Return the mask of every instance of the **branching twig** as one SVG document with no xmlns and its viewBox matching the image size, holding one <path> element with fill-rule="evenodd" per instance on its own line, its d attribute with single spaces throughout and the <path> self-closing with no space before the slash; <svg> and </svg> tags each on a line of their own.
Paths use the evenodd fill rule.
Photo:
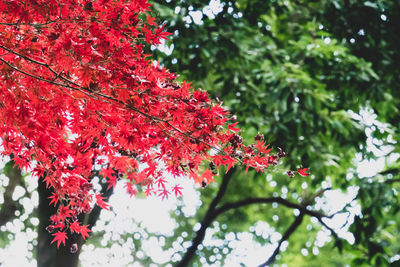
<svg viewBox="0 0 400 267">
<path fill-rule="evenodd" d="M 280 197 L 271 197 L 267 198 L 249 198 L 239 201 L 232 203 L 226 204 L 215 210 L 216 216 L 217 216 L 229 210 L 234 209 L 253 204 L 255 204 L 278 203 L 290 208 L 297 209 L 299 209 L 301 213 L 303 213 L 313 217 L 320 218 L 331 218 L 334 216 L 332 215 L 326 215 L 320 212 L 307 209 L 307 207 L 299 204 L 294 203 Z"/>
<path fill-rule="evenodd" d="M 322 218 L 318 218 L 317 216 L 318 221 L 326 228 L 329 230 L 335 239 L 335 240 L 339 240 L 340 239 L 337 233 L 322 220 Z"/>
<path fill-rule="evenodd" d="M 234 168 L 231 168 L 228 173 L 224 175 L 223 180 L 219 189 L 218 193 L 212 201 L 203 220 L 202 220 L 200 229 L 196 233 L 195 237 L 192 241 L 192 244 L 187 250 L 181 261 L 175 267 L 184 267 L 189 266 L 189 264 L 196 252 L 198 245 L 200 245 L 204 239 L 207 228 L 211 225 L 212 221 L 216 218 L 215 211 L 216 207 L 219 203 L 224 195 L 227 189 L 230 180 L 234 172 Z"/>
<path fill-rule="evenodd" d="M 273 253 L 268 259 L 266 262 L 258 266 L 260 267 L 267 266 L 275 261 L 276 257 L 280 252 L 280 248 L 283 242 L 289 239 L 289 238 L 301 224 L 305 214 L 301 212 L 300 213 L 293 222 L 290 226 L 286 231 L 279 242 Z"/>
<path fill-rule="evenodd" d="M 48 64 L 38 61 L 16 52 L 15 51 L 4 46 L 0 45 L 0 48 L 8 52 L 20 57 L 33 63 L 44 67 L 54 74 L 56 77 L 52 80 L 46 79 L 32 74 L 18 68 L 14 66 L 0 57 L 0 61 L 16 71 L 21 73 L 32 78 L 58 86 L 78 91 L 84 94 L 89 97 L 96 97 L 105 102 L 110 103 L 109 101 L 120 104 L 126 108 L 130 109 L 155 122 L 162 122 L 175 131 L 183 136 L 197 141 L 203 144 L 224 154 L 224 151 L 198 138 L 194 137 L 187 133 L 179 129 L 170 123 L 169 120 L 156 117 L 148 114 L 134 107 L 130 104 L 122 101 L 114 97 L 97 92 L 95 92 L 72 81 L 66 77 L 52 69 Z M 56 82 L 54 81 L 58 78 L 62 80 L 68 84 L 65 84 Z"/>
<path fill-rule="evenodd" d="M 213 200 L 209 207 L 205 216 L 201 224 L 201 228 L 196 233 L 196 235 L 192 242 L 192 246 L 188 249 L 183 258 L 182 261 L 177 264 L 176 267 L 181 267 L 188 266 L 197 249 L 198 245 L 200 245 L 204 238 L 206 230 L 217 217 L 223 213 L 233 209 L 235 209 L 249 205 L 254 204 L 279 203 L 287 207 L 300 210 L 300 214 L 286 232 L 277 248 L 276 253 L 273 258 L 268 259 L 267 261 L 274 260 L 279 251 L 282 242 L 289 238 L 289 237 L 301 223 L 304 215 L 315 217 L 320 221 L 324 218 L 331 218 L 336 214 L 328 215 L 318 211 L 309 210 L 307 206 L 311 204 L 309 200 L 321 195 L 324 191 L 329 190 L 329 188 L 321 190 L 315 194 L 307 201 L 310 204 L 297 204 L 280 197 L 258 198 L 249 198 L 239 201 L 223 205 L 217 209 L 216 207 L 222 198 L 227 188 L 230 177 L 229 173 L 225 176 L 217 195 Z"/>
</svg>

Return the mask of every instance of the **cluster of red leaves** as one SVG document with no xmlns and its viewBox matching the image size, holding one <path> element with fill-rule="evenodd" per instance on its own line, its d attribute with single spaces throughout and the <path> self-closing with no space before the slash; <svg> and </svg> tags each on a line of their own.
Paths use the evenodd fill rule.
<svg viewBox="0 0 400 267">
<path fill-rule="evenodd" d="M 67 230 L 87 237 L 90 230 L 77 222 L 77 215 L 91 211 L 94 202 L 104 208 L 108 208 L 103 198 L 94 190 L 91 181 L 95 170 L 100 170 L 100 175 L 106 178 L 110 188 L 114 187 L 117 181 L 124 177 L 126 190 L 131 196 L 135 195 L 139 185 L 147 195 L 156 194 L 165 199 L 172 191 L 176 196 L 181 194 L 181 186 L 175 185 L 171 191 L 163 177 L 166 171 L 175 176 L 189 176 L 199 183 L 212 181 L 220 165 L 226 165 L 229 169 L 239 161 L 244 165 L 263 171 L 268 165 L 275 165 L 280 156 L 271 154 L 261 137 L 255 145 L 245 146 L 227 111 L 219 103 L 213 103 L 206 92 L 191 89 L 189 84 L 176 82 L 176 76 L 152 61 L 144 51 L 150 45 L 157 45 L 168 35 L 148 13 L 149 5 L 146 0 L 97 1 L 83 0 L 42 0 L 10 1 L 0 0 L 0 136 L 3 155 L 13 155 L 14 162 L 22 168 L 31 168 L 33 173 L 42 179 L 54 192 L 50 202 L 58 206 L 58 211 L 51 219 L 50 231 L 56 230 L 53 242 L 65 243 Z M 205 161 L 211 162 L 209 168 L 200 175 L 201 163 Z"/>
</svg>

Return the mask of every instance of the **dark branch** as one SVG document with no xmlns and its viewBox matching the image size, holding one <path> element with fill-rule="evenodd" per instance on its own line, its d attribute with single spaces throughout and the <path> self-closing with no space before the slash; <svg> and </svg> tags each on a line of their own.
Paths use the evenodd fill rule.
<svg viewBox="0 0 400 267">
<path fill-rule="evenodd" d="M 232 203 L 225 204 L 219 208 L 216 208 L 223 196 L 226 190 L 233 171 L 231 169 L 224 177 L 220 188 L 216 196 L 211 203 L 203 220 L 201 223 L 201 228 L 197 231 L 194 239 L 192 240 L 192 244 L 185 254 L 183 258 L 175 267 L 183 267 L 188 265 L 194 256 L 198 246 L 201 244 L 204 238 L 206 230 L 219 215 L 227 211 L 249 205 L 254 204 L 279 203 L 287 207 L 300 210 L 300 214 L 293 223 L 291 227 L 287 230 L 277 247 L 276 254 L 272 256 L 268 260 L 275 260 L 276 255 L 279 253 L 280 249 L 281 243 L 289 238 L 289 237 L 296 229 L 300 224 L 305 214 L 316 218 L 323 223 L 321 219 L 324 218 L 332 218 L 335 214 L 331 215 L 327 215 L 321 212 L 311 210 L 307 209 L 307 206 L 311 205 L 313 201 L 316 197 L 321 195 L 330 188 L 323 189 L 310 197 L 305 203 L 297 204 L 280 197 L 258 198 L 249 198 Z M 333 231 L 334 235 L 338 236 Z"/>
<path fill-rule="evenodd" d="M 318 218 L 317 216 L 318 221 L 326 228 L 329 230 L 335 239 L 335 240 L 339 240 L 340 239 L 336 232 L 324 222 L 323 222 L 322 218 Z"/>
<path fill-rule="evenodd" d="M 290 226 L 286 231 L 279 242 L 273 253 L 267 261 L 258 267 L 267 266 L 275 261 L 276 257 L 280 252 L 280 248 L 283 242 L 289 239 L 289 238 L 301 224 L 305 214 L 301 212 L 296 218 Z"/>
<path fill-rule="evenodd" d="M 224 176 L 221 185 L 217 194 L 209 206 L 206 214 L 201 223 L 201 227 L 196 233 L 195 237 L 192 241 L 192 245 L 187 250 L 182 259 L 175 267 L 184 267 L 189 266 L 190 261 L 191 261 L 195 254 L 198 246 L 201 244 L 204 239 L 207 228 L 208 228 L 217 216 L 216 212 L 216 207 L 219 203 L 224 195 L 227 189 L 230 180 L 234 172 L 234 168 L 231 168 Z"/>
<path fill-rule="evenodd" d="M 278 203 L 290 208 L 297 209 L 299 209 L 302 213 L 318 218 L 322 218 L 324 217 L 331 218 L 334 216 L 332 215 L 326 215 L 320 212 L 307 209 L 307 207 L 306 206 L 294 203 L 280 197 L 270 197 L 268 198 L 248 198 L 237 202 L 231 203 L 226 204 L 219 208 L 215 211 L 216 215 L 217 216 L 229 210 L 234 209 L 253 204 L 255 204 Z"/>
<path fill-rule="evenodd" d="M 254 204 L 279 203 L 287 207 L 300 210 L 300 214 L 296 219 L 292 226 L 294 227 L 292 231 L 294 231 L 300 224 L 304 215 L 315 217 L 319 220 L 323 218 L 331 218 L 335 215 L 327 215 L 320 212 L 307 209 L 307 206 L 311 204 L 311 200 L 315 199 L 315 197 L 320 196 L 324 191 L 329 190 L 329 188 L 321 190 L 308 199 L 307 203 L 297 204 L 289 201 L 280 197 L 260 198 L 249 198 L 232 203 L 225 204 L 219 208 L 216 208 L 223 196 L 227 188 L 228 184 L 233 172 L 231 169 L 224 177 L 220 188 L 216 196 L 211 203 L 203 220 L 201 223 L 201 228 L 196 232 L 196 236 L 192 241 L 192 245 L 188 249 L 183 258 L 175 267 L 183 267 L 188 265 L 195 254 L 197 248 L 202 242 L 204 238 L 206 230 L 219 215 L 227 211 L 249 205 Z M 287 230 L 284 236 L 289 233 L 287 237 L 280 242 L 284 241 L 290 236 L 292 227 Z M 277 252 L 279 254 L 280 243 Z M 300 220 L 300 222 L 296 221 Z"/>
<path fill-rule="evenodd" d="M 384 182 L 387 184 L 391 184 L 395 183 L 400 182 L 400 178 L 396 179 L 389 179 Z"/>
<path fill-rule="evenodd" d="M 398 168 L 390 168 L 392 169 L 388 169 L 384 171 L 377 173 L 381 175 L 386 175 L 390 174 L 395 175 L 399 173 L 400 173 L 400 169 Z"/>
</svg>

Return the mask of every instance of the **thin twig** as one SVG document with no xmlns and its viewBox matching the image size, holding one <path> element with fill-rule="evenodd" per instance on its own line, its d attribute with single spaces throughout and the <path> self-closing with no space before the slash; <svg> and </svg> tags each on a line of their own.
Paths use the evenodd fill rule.
<svg viewBox="0 0 400 267">
<path fill-rule="evenodd" d="M 249 198 L 239 201 L 233 203 L 229 203 L 222 206 L 214 212 L 218 215 L 217 216 L 229 210 L 234 209 L 253 204 L 258 204 L 277 203 L 281 204 L 287 207 L 300 210 L 300 212 L 316 218 L 331 218 L 335 215 L 327 215 L 320 212 L 307 209 L 307 207 L 303 205 L 297 204 L 280 197 L 271 197 L 267 198 Z"/>
<path fill-rule="evenodd" d="M 0 61 L 4 63 L 13 69 L 19 72 L 32 78 L 52 84 L 58 86 L 78 91 L 84 94 L 89 97 L 96 96 L 105 99 L 115 102 L 122 105 L 127 108 L 136 112 L 151 120 L 155 121 L 163 122 L 167 124 L 171 128 L 180 134 L 186 137 L 197 141 L 211 148 L 216 150 L 221 153 L 226 154 L 224 151 L 198 138 L 194 137 L 189 134 L 184 132 L 171 124 L 168 120 L 163 119 L 153 116 L 141 111 L 133 106 L 122 101 L 118 99 L 98 92 L 94 92 L 87 87 L 83 87 L 67 78 L 54 70 L 47 64 L 30 58 L 26 56 L 20 54 L 4 46 L 0 45 L 0 48 L 31 62 L 37 64 L 46 68 L 54 74 L 56 78 L 58 77 L 68 83 L 75 86 L 71 86 L 67 84 L 62 84 L 31 74 L 18 68 L 14 66 L 0 57 Z"/>
</svg>

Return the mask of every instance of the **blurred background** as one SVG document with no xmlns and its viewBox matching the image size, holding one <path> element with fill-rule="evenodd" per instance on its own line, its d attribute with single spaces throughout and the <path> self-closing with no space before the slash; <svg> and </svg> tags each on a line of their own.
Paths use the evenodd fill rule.
<svg viewBox="0 0 400 267">
<path fill-rule="evenodd" d="M 152 12 L 173 36 L 161 46 L 147 48 L 162 65 L 180 75 L 179 80 L 191 81 L 193 87 L 205 89 L 215 98 L 219 98 L 230 111 L 237 116 L 246 143 L 250 143 L 258 132 L 265 135 L 265 140 L 277 151 L 279 146 L 288 154 L 275 172 L 258 173 L 237 168 L 229 173 L 222 171 L 216 182 L 203 188 L 184 181 L 183 197 L 163 201 L 158 198 L 129 198 L 119 184 L 110 198 L 112 209 L 101 213 L 91 236 L 78 253 L 81 266 L 257 266 L 261 264 L 276 266 L 400 266 L 400 215 L 399 211 L 400 159 L 400 2 L 391 0 L 366 1 L 360 0 L 160 0 L 152 2 Z M 44 266 L 37 260 L 44 252 L 60 257 L 54 246 L 40 249 L 41 229 L 49 222 L 39 203 L 42 196 L 37 179 L 12 167 L 11 159 L 2 159 L 0 181 L 0 266 Z M 310 168 L 311 176 L 290 178 L 284 171 L 296 169 L 302 165 Z"/>
</svg>

